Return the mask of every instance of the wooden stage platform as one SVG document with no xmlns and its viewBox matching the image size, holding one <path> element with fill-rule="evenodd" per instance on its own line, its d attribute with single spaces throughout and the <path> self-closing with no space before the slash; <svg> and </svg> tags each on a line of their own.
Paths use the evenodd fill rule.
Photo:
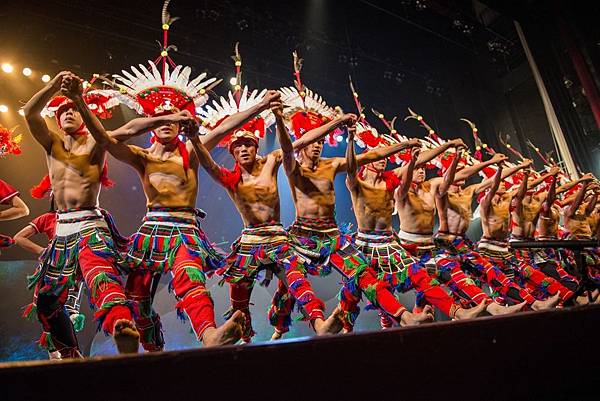
<svg viewBox="0 0 600 401">
<path fill-rule="evenodd" d="M 125 357 L 107 357 L 76 361 L 7 363 L 0 365 L 0 384 L 5 400 L 156 400 L 315 400 L 319 399 L 336 400 L 356 399 L 367 400 L 599 400 L 600 366 L 600 305 L 543 312 L 529 312 L 507 317 L 487 317 L 470 321 L 436 323 L 420 327 L 392 329 L 385 331 L 286 341 L 278 343 L 171 352 Z"/>
</svg>

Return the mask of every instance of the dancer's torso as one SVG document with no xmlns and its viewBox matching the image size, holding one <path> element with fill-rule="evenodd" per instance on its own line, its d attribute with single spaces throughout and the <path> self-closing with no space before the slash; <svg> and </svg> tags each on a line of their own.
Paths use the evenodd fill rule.
<svg viewBox="0 0 600 401">
<path fill-rule="evenodd" d="M 188 169 L 184 168 L 182 157 L 176 152 L 170 152 L 162 156 L 160 156 L 150 153 L 148 149 L 143 149 L 132 145 L 128 146 L 142 159 L 143 169 L 140 174 L 144 192 L 147 198 L 147 207 L 196 207 L 196 200 L 198 188 L 197 172 L 198 164 L 192 160 Z"/>
<path fill-rule="evenodd" d="M 471 186 L 465 189 L 459 188 L 457 192 L 448 192 L 448 202 L 445 211 L 438 210 L 438 213 L 440 222 L 439 233 L 449 233 L 450 240 L 455 236 L 451 234 L 459 234 L 463 235 L 469 227 L 472 217 L 472 200 L 475 187 Z"/>
<path fill-rule="evenodd" d="M 430 190 L 430 182 L 425 182 L 410 189 L 406 197 L 403 201 L 396 199 L 396 206 L 400 220 L 400 226 L 401 230 L 411 233 L 416 233 L 431 234 L 434 227 L 434 219 L 436 210 L 434 197 Z"/>
<path fill-rule="evenodd" d="M 337 166 L 335 159 L 328 159 L 322 158 L 313 170 L 302 166 L 299 162 L 296 164 L 296 169 L 290 175 L 289 180 L 296 209 L 296 213 L 297 217 L 308 218 L 333 218 L 335 214 L 335 197 L 334 182 Z"/>
<path fill-rule="evenodd" d="M 573 216 L 569 218 L 565 218 L 565 227 L 568 233 L 570 238 L 586 239 L 591 237 L 592 233 L 589 222 L 588 218 L 583 212 L 586 205 L 581 205 L 580 207 Z"/>
<path fill-rule="evenodd" d="M 100 189 L 100 179 L 105 157 L 105 152 L 98 149 L 95 142 L 91 136 L 83 136 L 73 140 L 61 134 L 52 133 L 52 143 L 51 152 L 47 156 L 47 162 L 55 204 L 59 210 L 96 206 Z"/>
<path fill-rule="evenodd" d="M 238 184 L 235 191 L 228 191 L 229 195 L 234 203 L 241 216 L 245 226 L 260 224 L 271 221 L 280 222 L 280 203 L 277 182 L 277 171 L 281 161 L 281 156 L 275 152 L 264 157 L 257 158 L 251 174 L 243 171 L 241 180 Z"/>
<path fill-rule="evenodd" d="M 526 195 L 522 202 L 522 211 L 514 210 L 511 213 L 511 217 L 513 222 L 511 230 L 511 234 L 515 237 L 520 238 L 533 238 L 539 214 L 541 203 L 536 195 Z"/>
<path fill-rule="evenodd" d="M 558 237 L 558 228 L 560 217 L 560 211 L 558 206 L 553 204 L 549 212 L 548 217 L 540 216 L 537 225 L 537 236 L 544 238 L 554 238 Z"/>
<path fill-rule="evenodd" d="M 486 213 L 482 208 L 481 213 L 481 218 L 483 237 L 502 241 L 506 240 L 509 230 L 509 214 L 510 204 L 512 197 L 512 193 L 505 193 L 501 195 L 495 196 L 491 203 L 490 210 Z"/>
<path fill-rule="evenodd" d="M 392 216 L 394 208 L 394 192 L 387 189 L 386 183 L 382 180 L 377 181 L 374 185 L 369 182 L 357 178 L 357 186 L 356 191 L 351 191 L 351 195 L 353 207 L 359 230 L 364 231 L 388 231 L 392 229 Z"/>
</svg>

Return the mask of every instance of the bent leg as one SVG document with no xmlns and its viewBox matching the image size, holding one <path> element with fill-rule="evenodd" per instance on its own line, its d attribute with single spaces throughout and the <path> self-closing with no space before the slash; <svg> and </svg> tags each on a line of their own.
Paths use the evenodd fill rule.
<svg viewBox="0 0 600 401">
<path fill-rule="evenodd" d="M 155 311 L 152 306 L 153 300 L 151 294 L 151 290 L 153 279 L 159 279 L 155 278 L 152 271 L 140 269 L 130 273 L 126 283 L 126 293 L 128 298 L 133 301 L 138 312 L 134 318 L 136 326 L 140 334 L 140 340 L 145 351 L 161 351 L 164 347 L 164 341 L 160 319 L 159 315 Z"/>
</svg>

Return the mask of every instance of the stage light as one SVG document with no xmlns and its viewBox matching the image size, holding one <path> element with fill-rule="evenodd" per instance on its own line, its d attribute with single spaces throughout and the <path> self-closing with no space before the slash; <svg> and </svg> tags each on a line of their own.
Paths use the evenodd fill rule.
<svg viewBox="0 0 600 401">
<path fill-rule="evenodd" d="M 11 64 L 7 63 L 3 63 L 1 67 L 4 72 L 7 73 L 11 73 L 13 70 L 13 66 Z"/>
<path fill-rule="evenodd" d="M 237 83 L 237 78 L 235 77 L 231 77 L 229 81 L 232 86 L 235 86 Z"/>
<path fill-rule="evenodd" d="M 50 79 L 51 79 L 49 75 L 45 74 L 41 77 L 41 80 L 46 83 L 50 81 Z"/>
<path fill-rule="evenodd" d="M 32 72 L 32 70 L 30 68 L 26 67 L 22 70 L 23 75 L 27 76 L 31 76 Z"/>
<path fill-rule="evenodd" d="M 25 114 L 23 109 L 19 109 L 18 112 L 18 113 L 20 116 L 24 116 Z"/>
<path fill-rule="evenodd" d="M 8 112 L 8 108 L 7 106 L 2 104 L 1 106 L 0 104 L 0 111 L 1 113 L 5 113 Z"/>
</svg>

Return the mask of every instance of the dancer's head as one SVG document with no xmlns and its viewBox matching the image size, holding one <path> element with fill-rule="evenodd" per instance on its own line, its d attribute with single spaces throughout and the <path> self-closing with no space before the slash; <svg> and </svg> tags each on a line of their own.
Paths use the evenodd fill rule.
<svg viewBox="0 0 600 401">
<path fill-rule="evenodd" d="M 241 130 L 234 133 L 232 136 L 228 146 L 229 151 L 232 155 L 237 163 L 244 167 L 252 166 L 256 159 L 258 144 L 258 139 L 255 134 L 249 131 Z"/>
<path fill-rule="evenodd" d="M 76 134 L 85 128 L 81 115 L 76 108 L 74 103 L 69 103 L 62 108 L 57 114 L 57 121 L 60 128 L 66 133 L 70 135 Z"/>
<path fill-rule="evenodd" d="M 426 175 L 425 168 L 423 167 L 417 167 L 419 168 L 415 168 L 413 174 L 413 182 L 419 184 L 425 181 Z"/>
<path fill-rule="evenodd" d="M 314 142 L 303 148 L 300 152 L 301 156 L 313 162 L 317 162 L 320 158 L 323 150 L 324 144 L 324 139 L 323 139 L 316 142 Z"/>
</svg>

